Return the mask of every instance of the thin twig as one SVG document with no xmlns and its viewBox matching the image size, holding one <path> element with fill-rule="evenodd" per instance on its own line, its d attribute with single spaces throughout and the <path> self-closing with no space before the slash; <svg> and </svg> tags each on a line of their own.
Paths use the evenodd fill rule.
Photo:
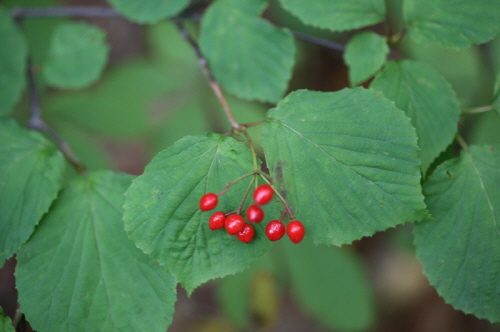
<svg viewBox="0 0 500 332">
<path fill-rule="evenodd" d="M 312 36 L 296 31 L 291 30 L 292 34 L 297 38 L 305 41 L 309 43 L 325 47 L 326 48 L 341 52 L 345 52 L 345 45 L 333 42 L 320 38 Z"/>
<path fill-rule="evenodd" d="M 248 128 L 260 125 L 266 122 L 268 120 L 264 119 L 266 120 L 262 120 L 248 123 L 244 124 L 240 124 L 241 127 Z"/>
<path fill-rule="evenodd" d="M 93 18 L 124 18 L 123 15 L 111 7 L 99 6 L 56 6 L 52 7 L 15 7 L 10 10 L 10 15 L 16 20 L 33 17 L 70 17 Z M 297 38 L 312 44 L 318 45 L 323 47 L 341 52 L 345 52 L 345 45 L 309 35 L 298 31 L 291 30 L 292 34 Z M 176 21 L 182 19 L 189 19 L 199 21 L 203 15 L 195 12 L 198 10 L 206 6 L 206 4 L 202 4 L 195 3 L 189 7 L 172 20 Z"/>
<path fill-rule="evenodd" d="M 15 7 L 10 10 L 10 14 L 14 19 L 29 17 L 85 17 L 89 18 L 94 17 L 122 17 L 122 15 L 113 8 L 101 6 L 64 6 L 62 7 L 30 7 L 32 8 Z"/>
<path fill-rule="evenodd" d="M 28 128 L 42 132 L 52 138 L 68 162 L 73 165 L 78 172 L 82 173 L 86 173 L 86 168 L 73 153 L 68 143 L 51 128 L 42 118 L 41 105 L 37 87 L 35 80 L 35 72 L 31 57 L 30 55 L 28 58 L 27 71 L 29 90 L 31 114 L 30 118 L 28 121 Z"/>
<path fill-rule="evenodd" d="M 468 151 L 468 146 L 464 138 L 458 133 L 456 134 L 456 138 L 459 144 L 464 150 Z"/>
<path fill-rule="evenodd" d="M 15 329 L 15 330 L 19 332 L 25 330 L 25 317 L 24 315 L 20 310 L 19 304 L 17 308 L 16 308 L 14 316 L 12 320 L 12 325 Z"/>
<path fill-rule="evenodd" d="M 208 67 L 207 61 L 202 54 L 200 49 L 197 43 L 191 36 L 184 24 L 180 19 L 173 19 L 177 27 L 184 39 L 188 42 L 195 52 L 198 62 L 208 81 L 211 88 L 218 99 L 233 129 L 233 131 L 240 131 L 241 129 L 240 124 L 236 120 L 221 90 L 220 86 L 214 77 L 211 71 Z"/>
<path fill-rule="evenodd" d="M 269 185 L 270 185 L 274 192 L 285 207 L 285 210 L 289 215 L 292 220 L 295 220 L 295 218 L 288 203 L 280 193 L 265 176 L 262 175 L 266 173 L 259 173 L 259 174 L 264 181 Z"/>
</svg>

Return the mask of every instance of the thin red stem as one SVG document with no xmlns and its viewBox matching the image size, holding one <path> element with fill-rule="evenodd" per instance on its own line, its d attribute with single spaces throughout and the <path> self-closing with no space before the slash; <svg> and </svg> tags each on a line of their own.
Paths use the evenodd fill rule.
<svg viewBox="0 0 500 332">
<path fill-rule="evenodd" d="M 206 58 L 202 54 L 198 44 L 191 36 L 189 32 L 186 28 L 182 20 L 178 19 L 174 19 L 174 22 L 183 37 L 190 45 L 194 51 L 198 60 L 200 66 L 208 81 L 210 87 L 216 96 L 224 111 L 233 129 L 233 131 L 238 132 L 242 129 L 240 125 L 236 120 L 222 92 L 221 88 L 219 84 L 214 77 L 213 74 L 209 68 Z"/>
<path fill-rule="evenodd" d="M 264 181 L 271 186 L 271 187 L 276 194 L 277 196 L 285 207 L 286 210 L 285 210 L 289 215 L 292 220 L 295 220 L 295 218 L 288 203 L 286 201 L 276 188 L 272 185 L 271 181 L 269 181 L 265 176 L 264 177 L 262 172 L 259 172 L 259 174 Z"/>
</svg>

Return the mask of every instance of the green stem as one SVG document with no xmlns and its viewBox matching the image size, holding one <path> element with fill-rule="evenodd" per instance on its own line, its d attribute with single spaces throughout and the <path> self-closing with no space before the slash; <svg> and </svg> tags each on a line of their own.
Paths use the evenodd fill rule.
<svg viewBox="0 0 500 332">
<path fill-rule="evenodd" d="M 484 105 L 486 106 L 482 106 L 469 109 L 465 110 L 461 112 L 461 115 L 468 115 L 482 113 L 490 111 L 494 109 L 495 108 L 491 105 Z"/>
<path fill-rule="evenodd" d="M 255 173 L 259 172 L 259 165 L 258 165 L 256 152 L 254 147 L 253 142 L 250 136 L 244 127 L 243 129 L 242 127 L 241 132 L 243 133 L 246 138 L 248 142 L 252 157 L 253 166 L 254 170 Z"/>
</svg>

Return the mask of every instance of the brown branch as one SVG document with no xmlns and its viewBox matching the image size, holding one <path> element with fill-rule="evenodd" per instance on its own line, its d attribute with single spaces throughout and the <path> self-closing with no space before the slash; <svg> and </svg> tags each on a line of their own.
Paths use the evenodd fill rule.
<svg viewBox="0 0 500 332">
<path fill-rule="evenodd" d="M 32 61 L 31 56 L 28 56 L 27 71 L 29 91 L 31 115 L 28 121 L 28 127 L 34 130 L 39 131 L 51 137 L 58 147 L 58 148 L 69 163 L 74 166 L 79 173 L 86 173 L 86 168 L 73 153 L 68 143 L 60 136 L 46 123 L 42 117 L 41 106 L 38 90 L 35 79 L 35 70 Z"/>
<path fill-rule="evenodd" d="M 198 62 L 209 83 L 210 87 L 213 91 L 222 107 L 234 131 L 241 131 L 241 126 L 236 120 L 223 94 L 220 86 L 218 82 L 217 82 L 208 66 L 206 58 L 203 55 L 196 41 L 192 38 L 190 34 L 187 30 L 183 22 L 179 19 L 174 19 L 174 22 L 184 39 L 188 42 L 195 52 Z"/>
</svg>

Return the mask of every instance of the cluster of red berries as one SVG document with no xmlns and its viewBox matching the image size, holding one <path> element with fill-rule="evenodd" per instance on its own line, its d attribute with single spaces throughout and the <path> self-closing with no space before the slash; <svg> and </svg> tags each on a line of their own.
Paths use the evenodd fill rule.
<svg viewBox="0 0 500 332">
<path fill-rule="evenodd" d="M 229 235 L 236 235 L 239 240 L 245 243 L 249 243 L 255 235 L 255 231 L 251 223 L 261 223 L 264 219 L 264 212 L 260 206 L 268 204 L 272 200 L 274 193 L 273 188 L 267 184 L 261 184 L 253 191 L 253 200 L 255 204 L 250 205 L 246 210 L 245 215 L 250 224 L 245 222 L 243 217 L 239 214 L 227 214 L 220 211 L 213 213 L 209 219 L 209 226 L 211 230 L 216 230 L 224 227 Z M 276 241 L 282 238 L 286 232 L 292 242 L 299 243 L 303 238 L 305 234 L 305 229 L 302 223 L 297 220 L 291 221 L 286 227 L 280 220 L 272 220 L 267 225 L 265 231 L 269 240 Z M 203 211 L 209 211 L 215 208 L 218 203 L 218 195 L 214 193 L 206 193 L 200 200 L 200 209 Z"/>
</svg>

